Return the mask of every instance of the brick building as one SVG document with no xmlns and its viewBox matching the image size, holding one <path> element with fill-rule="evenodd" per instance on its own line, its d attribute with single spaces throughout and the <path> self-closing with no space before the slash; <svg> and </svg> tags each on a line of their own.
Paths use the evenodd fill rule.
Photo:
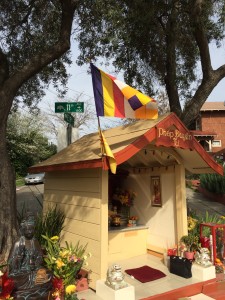
<svg viewBox="0 0 225 300">
<path fill-rule="evenodd" d="M 225 102 L 205 102 L 201 108 L 199 118 L 196 123 L 196 130 L 192 132 L 199 141 L 207 152 L 211 152 L 215 156 L 220 159 L 225 160 Z"/>
</svg>

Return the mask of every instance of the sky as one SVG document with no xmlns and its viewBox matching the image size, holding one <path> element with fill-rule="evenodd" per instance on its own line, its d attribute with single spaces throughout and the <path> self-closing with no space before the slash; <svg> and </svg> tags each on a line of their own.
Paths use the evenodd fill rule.
<svg viewBox="0 0 225 300">
<path fill-rule="evenodd" d="M 215 45 L 212 45 L 210 48 L 213 69 L 215 69 L 224 64 L 225 64 L 225 45 L 221 45 L 223 46 L 219 49 L 217 49 Z M 220 82 L 212 92 L 208 98 L 207 102 L 208 101 L 215 102 L 221 102 L 225 101 L 225 79 L 224 79 L 220 81 Z"/>
<path fill-rule="evenodd" d="M 93 110 L 95 114 L 94 100 L 92 84 L 91 74 L 88 74 L 89 65 L 77 66 L 76 62 L 78 50 L 77 50 L 76 46 L 73 46 L 72 51 L 74 62 L 70 68 L 69 67 L 69 72 L 71 75 L 67 85 L 68 89 L 67 97 L 63 100 L 59 99 L 56 92 L 53 88 L 49 88 L 46 92 L 46 95 L 39 105 L 40 109 L 46 110 L 47 103 L 50 103 L 53 110 L 54 110 L 54 103 L 58 101 L 66 101 L 67 98 L 69 101 L 76 99 L 77 96 L 82 93 L 82 97 L 78 100 L 84 102 L 88 100 L 93 104 Z M 211 45 L 210 49 L 212 60 L 212 65 L 214 69 L 218 68 L 220 66 L 225 63 L 225 43 L 219 50 L 215 45 Z M 216 101 L 220 102 L 225 101 L 225 79 L 223 79 L 216 87 L 212 92 L 208 98 L 207 101 L 215 102 Z M 113 71 L 113 67 L 106 67 L 95 64 L 106 72 L 110 74 L 115 76 L 122 81 L 123 81 L 122 75 L 116 75 Z M 93 132 L 97 130 L 97 116 L 96 119 L 89 128 L 87 133 Z M 101 118 L 103 125 L 107 123 L 107 118 Z"/>
</svg>

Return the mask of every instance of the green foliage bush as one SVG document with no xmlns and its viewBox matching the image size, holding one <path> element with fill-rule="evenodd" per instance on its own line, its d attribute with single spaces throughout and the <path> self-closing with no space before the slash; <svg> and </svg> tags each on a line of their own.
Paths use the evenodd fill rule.
<svg viewBox="0 0 225 300">
<path fill-rule="evenodd" d="M 45 214 L 39 214 L 36 220 L 35 232 L 35 236 L 43 248 L 45 248 L 46 243 L 46 239 L 42 237 L 44 236 L 42 235 L 50 237 L 57 236 L 59 237 L 62 230 L 64 226 L 63 225 L 65 220 L 65 216 L 64 212 L 60 210 L 57 206 L 53 207 L 48 207 L 48 209 Z"/>
<path fill-rule="evenodd" d="M 200 175 L 200 179 L 201 187 L 202 187 L 208 191 L 213 193 L 220 194 L 225 194 L 225 175 L 223 176 L 216 174 L 212 173 L 214 174 L 202 174 Z"/>
<path fill-rule="evenodd" d="M 195 235 L 199 235 L 200 233 L 200 224 L 203 223 L 208 223 L 221 224 L 225 224 L 225 217 L 214 214 L 209 214 L 208 210 L 207 212 L 206 210 L 205 214 L 198 214 L 195 212 L 191 212 L 188 214 L 188 218 L 193 218 L 191 219 L 195 220 L 195 225 L 193 229 L 188 232 L 192 234 Z M 205 227 L 203 229 L 203 236 L 209 236 L 210 232 L 211 232 L 210 229 L 211 228 Z"/>
</svg>

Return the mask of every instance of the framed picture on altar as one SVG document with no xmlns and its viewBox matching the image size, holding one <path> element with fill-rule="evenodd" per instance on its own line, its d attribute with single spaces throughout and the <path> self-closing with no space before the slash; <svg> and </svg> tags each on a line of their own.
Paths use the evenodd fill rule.
<svg viewBox="0 0 225 300">
<path fill-rule="evenodd" d="M 151 201 L 151 206 L 157 207 L 161 207 L 162 206 L 161 191 L 160 176 L 152 176 L 151 179 L 151 196 L 152 194 Z"/>
</svg>

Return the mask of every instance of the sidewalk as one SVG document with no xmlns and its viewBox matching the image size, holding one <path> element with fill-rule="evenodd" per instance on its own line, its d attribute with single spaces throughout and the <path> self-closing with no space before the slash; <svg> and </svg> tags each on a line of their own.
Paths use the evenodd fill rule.
<svg viewBox="0 0 225 300">
<path fill-rule="evenodd" d="M 209 199 L 199 192 L 189 188 L 186 188 L 187 205 L 188 209 L 190 209 L 196 213 L 205 215 L 205 214 L 207 210 L 210 215 L 225 216 L 225 205 L 222 204 L 211 200 Z"/>
</svg>

